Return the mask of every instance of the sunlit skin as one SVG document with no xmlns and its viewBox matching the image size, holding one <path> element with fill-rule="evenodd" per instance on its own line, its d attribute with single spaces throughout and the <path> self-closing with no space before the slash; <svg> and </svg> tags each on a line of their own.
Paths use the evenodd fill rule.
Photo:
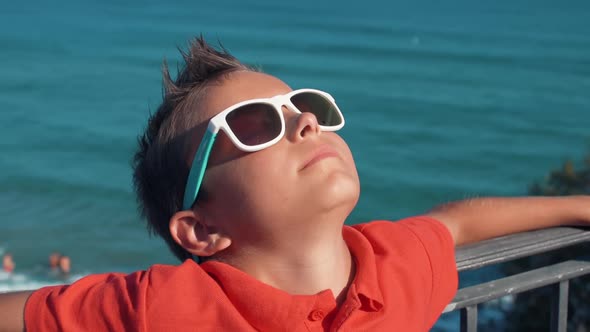
<svg viewBox="0 0 590 332">
<path fill-rule="evenodd" d="M 197 203 L 192 210 L 179 212 L 171 218 L 170 226 L 174 239 L 195 255 L 208 256 L 236 267 L 263 282 L 293 294 L 313 294 L 329 288 L 338 297 L 350 282 L 354 269 L 351 256 L 342 236 L 342 225 L 359 198 L 359 179 L 350 149 L 337 133 L 320 131 L 316 118 L 310 113 L 297 114 L 284 108 L 286 136 L 274 146 L 254 153 L 245 153 L 236 148 L 224 133 L 220 132 L 213 148 L 201 191 L 206 190 L 208 199 Z M 247 71 L 239 71 L 231 74 L 207 88 L 204 99 L 197 110 L 205 122 L 231 105 L 249 99 L 271 97 L 291 91 L 289 86 L 273 76 Z M 203 131 L 195 133 L 195 151 Z M 192 155 L 187 157 L 187 163 L 192 162 Z"/>
</svg>

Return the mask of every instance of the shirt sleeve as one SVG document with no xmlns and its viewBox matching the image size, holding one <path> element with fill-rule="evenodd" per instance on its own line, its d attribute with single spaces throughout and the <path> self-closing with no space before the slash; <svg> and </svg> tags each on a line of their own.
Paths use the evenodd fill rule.
<svg viewBox="0 0 590 332">
<path fill-rule="evenodd" d="M 100 274 L 87 276 L 70 285 L 44 287 L 32 293 L 25 306 L 25 322 L 27 331 L 133 331 L 142 330 L 146 293 L 148 285 L 148 272 L 142 271 L 127 275 L 121 274 Z"/>
<path fill-rule="evenodd" d="M 458 285 L 458 276 L 455 259 L 454 241 L 449 231 L 445 225 L 430 217 L 420 216 L 402 220 L 397 223 L 408 228 L 416 237 L 420 242 L 429 260 L 430 266 L 432 284 L 431 288 L 430 305 L 427 314 L 429 326 L 434 324 L 446 306 L 453 298 L 456 293 Z"/>
</svg>

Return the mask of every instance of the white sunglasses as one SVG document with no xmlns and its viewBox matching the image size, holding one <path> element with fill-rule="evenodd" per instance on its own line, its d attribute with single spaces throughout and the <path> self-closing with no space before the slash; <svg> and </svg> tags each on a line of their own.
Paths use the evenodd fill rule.
<svg viewBox="0 0 590 332">
<path fill-rule="evenodd" d="M 325 92 L 313 89 L 298 89 L 283 95 L 279 95 L 269 98 L 254 99 L 241 102 L 226 109 L 215 116 L 210 120 L 206 131 L 193 160 L 186 184 L 183 201 L 183 210 L 190 209 L 196 200 L 204 175 L 211 150 L 219 130 L 223 130 L 238 149 L 247 152 L 255 152 L 269 147 L 281 140 L 285 132 L 285 123 L 282 106 L 298 114 L 306 112 L 314 114 L 322 131 L 337 131 L 344 126 L 344 118 L 332 96 Z"/>
</svg>

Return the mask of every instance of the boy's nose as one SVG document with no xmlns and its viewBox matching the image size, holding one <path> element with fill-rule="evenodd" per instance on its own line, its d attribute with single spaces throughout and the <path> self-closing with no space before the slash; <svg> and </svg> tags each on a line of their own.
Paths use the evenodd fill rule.
<svg viewBox="0 0 590 332">
<path fill-rule="evenodd" d="M 289 131 L 289 137 L 292 141 L 296 142 L 304 139 L 314 135 L 319 135 L 321 132 L 317 119 L 315 115 L 309 112 L 304 112 L 297 115 L 293 120 L 294 124 Z"/>
</svg>

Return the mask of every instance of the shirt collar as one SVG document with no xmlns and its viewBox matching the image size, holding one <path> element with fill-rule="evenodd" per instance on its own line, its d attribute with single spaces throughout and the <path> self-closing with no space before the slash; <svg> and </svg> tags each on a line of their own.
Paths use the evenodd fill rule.
<svg viewBox="0 0 590 332">
<path fill-rule="evenodd" d="M 383 306 L 383 296 L 379 285 L 376 261 L 372 245 L 364 235 L 358 230 L 350 226 L 344 226 L 343 231 L 343 236 L 356 263 L 356 275 L 347 295 L 355 297 L 355 293 L 358 294 L 358 299 L 361 305 L 360 309 L 371 311 L 380 311 Z"/>
<path fill-rule="evenodd" d="M 317 296 L 299 295 L 292 295 L 286 292 L 261 282 L 247 274 L 227 264 L 214 261 L 207 261 L 200 266 L 215 279 L 216 279 L 231 303 L 249 323 L 259 330 L 266 330 L 281 331 L 289 327 L 291 323 L 304 321 L 314 306 L 317 300 Z"/>
</svg>

